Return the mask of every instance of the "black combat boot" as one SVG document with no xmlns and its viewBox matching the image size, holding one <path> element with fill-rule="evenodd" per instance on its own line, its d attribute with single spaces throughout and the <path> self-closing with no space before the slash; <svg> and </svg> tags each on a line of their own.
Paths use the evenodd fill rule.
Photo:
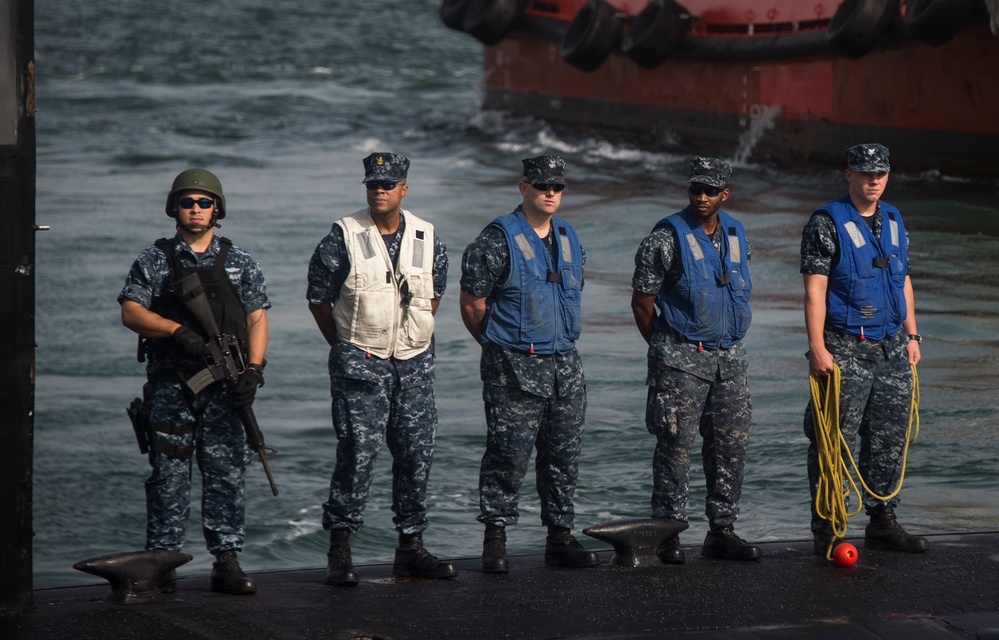
<svg viewBox="0 0 999 640">
<path fill-rule="evenodd" d="M 252 595 L 256 593 L 255 583 L 244 573 L 238 562 L 235 550 L 230 549 L 221 552 L 217 555 L 217 559 L 214 563 L 210 581 L 210 589 L 214 592 L 225 593 L 233 595 Z"/>
<path fill-rule="evenodd" d="M 596 567 L 600 565 L 600 560 L 595 552 L 586 550 L 571 534 L 569 529 L 560 527 L 549 527 L 545 550 L 545 564 L 549 566 L 584 568 Z"/>
<path fill-rule="evenodd" d="M 656 553 L 660 560 L 664 564 L 683 564 L 685 561 L 685 555 L 680 545 L 678 536 L 671 536 L 657 547 Z"/>
<path fill-rule="evenodd" d="M 333 586 L 356 586 L 359 579 L 353 567 L 349 542 L 351 530 L 347 528 L 330 529 L 330 546 L 327 554 L 328 560 L 326 572 L 325 584 Z"/>
<path fill-rule="evenodd" d="M 874 550 L 882 550 L 915 553 L 920 553 L 928 550 L 928 542 L 925 538 L 908 534 L 896 520 L 896 516 L 892 508 L 886 507 L 872 514 L 865 533 L 865 547 Z"/>
<path fill-rule="evenodd" d="M 178 588 L 178 580 L 176 570 L 171 570 L 161 576 L 156 586 L 161 594 L 172 594 L 176 592 Z"/>
<path fill-rule="evenodd" d="M 762 557 L 762 553 L 758 546 L 749 544 L 734 533 L 732 524 L 722 527 L 717 527 L 713 525 L 707 535 L 701 549 L 701 555 L 707 558 L 731 560 L 755 560 Z"/>
<path fill-rule="evenodd" d="M 823 530 L 818 532 L 813 532 L 813 543 L 814 553 L 823 557 L 826 557 L 830 550 L 830 545 L 834 544 L 834 537 L 831 530 Z"/>
<path fill-rule="evenodd" d="M 422 534 L 405 535 L 400 533 L 399 538 L 399 545 L 395 553 L 393 568 L 393 574 L 397 576 L 436 579 L 449 579 L 458 575 L 452 563 L 440 561 L 423 547 Z"/>
<path fill-rule="evenodd" d="M 483 543 L 482 560 L 482 565 L 484 573 L 503 574 L 508 573 L 508 561 L 506 553 L 506 539 L 505 528 L 486 523 Z"/>
</svg>

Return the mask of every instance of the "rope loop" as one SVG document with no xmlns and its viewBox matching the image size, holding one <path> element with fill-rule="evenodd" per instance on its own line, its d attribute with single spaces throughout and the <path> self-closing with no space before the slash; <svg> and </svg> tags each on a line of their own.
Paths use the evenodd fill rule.
<svg viewBox="0 0 999 640">
<path fill-rule="evenodd" d="M 830 561 L 832 551 L 837 541 L 845 537 L 849 517 L 858 515 L 863 508 L 862 497 L 857 481 L 869 495 L 880 501 L 890 500 L 900 492 L 903 484 L 909 446 L 918 437 L 919 425 L 918 407 L 920 400 L 916 367 L 910 363 L 912 378 L 912 394 L 910 399 L 909 416 L 903 452 L 902 467 L 897 486 L 888 496 L 881 496 L 872 491 L 862 476 L 853 457 L 852 452 L 840 428 L 840 410 L 841 374 L 839 366 L 834 363 L 832 373 L 821 378 L 810 373 L 809 377 L 814 431 L 818 457 L 819 475 L 815 501 L 816 512 L 821 518 L 830 522 L 833 534 L 826 556 Z M 856 495 L 857 508 L 849 513 L 847 506 L 850 495 Z"/>
</svg>

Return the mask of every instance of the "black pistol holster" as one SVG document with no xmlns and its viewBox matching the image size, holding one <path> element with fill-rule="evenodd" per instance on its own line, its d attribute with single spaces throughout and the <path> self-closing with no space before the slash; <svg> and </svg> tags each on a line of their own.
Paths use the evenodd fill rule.
<svg viewBox="0 0 999 640">
<path fill-rule="evenodd" d="M 151 413 L 151 393 L 148 383 L 143 389 L 143 398 L 134 398 L 126 410 L 134 429 L 140 452 L 151 456 L 152 451 L 158 452 L 174 458 L 183 459 L 189 459 L 194 451 L 194 447 L 167 441 L 161 435 L 173 435 L 194 433 L 194 425 L 180 424 L 170 424 L 154 422 L 150 419 Z"/>
<path fill-rule="evenodd" d="M 132 424 L 138 444 L 141 454 L 148 454 L 149 450 L 150 433 L 149 408 L 148 403 L 140 398 L 135 398 L 126 409 L 127 414 Z"/>
</svg>

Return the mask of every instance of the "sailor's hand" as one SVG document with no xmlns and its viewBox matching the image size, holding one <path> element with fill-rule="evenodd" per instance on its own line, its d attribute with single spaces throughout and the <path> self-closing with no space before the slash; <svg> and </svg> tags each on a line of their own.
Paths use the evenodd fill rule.
<svg viewBox="0 0 999 640">
<path fill-rule="evenodd" d="M 238 408 L 247 407 L 252 405 L 254 401 L 257 388 L 264 385 L 263 372 L 251 364 L 239 377 L 233 387 L 233 403 Z"/>
<path fill-rule="evenodd" d="M 175 340 L 191 358 L 202 358 L 204 354 L 206 343 L 196 332 L 189 328 L 181 325 L 174 332 L 171 337 Z"/>
<path fill-rule="evenodd" d="M 815 376 L 820 378 L 828 375 L 833 372 L 834 362 L 832 354 L 823 347 L 810 350 L 807 355 L 808 356 L 810 373 Z"/>
</svg>

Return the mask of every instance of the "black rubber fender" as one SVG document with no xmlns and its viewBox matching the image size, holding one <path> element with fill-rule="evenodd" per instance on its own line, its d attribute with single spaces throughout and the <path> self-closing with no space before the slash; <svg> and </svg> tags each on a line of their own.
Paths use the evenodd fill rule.
<svg viewBox="0 0 999 640">
<path fill-rule="evenodd" d="M 508 34 L 523 12 L 528 0 L 467 0 L 461 29 L 487 45 L 496 44 Z"/>
<path fill-rule="evenodd" d="M 680 47 L 690 21 L 690 14 L 685 8 L 673 0 L 651 0 L 641 12 L 634 19 L 629 29 L 622 37 L 621 46 L 622 52 L 641 66 L 648 69 L 655 68 Z"/>
<path fill-rule="evenodd" d="M 837 9 L 827 29 L 827 40 L 833 48 L 849 58 L 855 59 L 864 56 L 885 32 L 898 12 L 899 4 L 898 0 L 844 0 Z"/>
<path fill-rule="evenodd" d="M 603 0 L 590 0 L 575 15 L 564 35 L 561 44 L 561 56 L 569 64 L 584 71 L 592 71 L 599 67 L 619 44 L 621 37 L 621 21 L 617 14 L 617 9 Z"/>
<path fill-rule="evenodd" d="M 448 27 L 455 30 L 464 31 L 463 26 L 464 18 L 471 0 L 442 0 L 438 11 L 441 21 Z"/>
<path fill-rule="evenodd" d="M 934 46 L 939 46 L 949 41 L 967 24 L 971 17 L 975 3 L 982 0 L 908 0 L 903 21 L 906 28 L 924 43 Z"/>
</svg>

